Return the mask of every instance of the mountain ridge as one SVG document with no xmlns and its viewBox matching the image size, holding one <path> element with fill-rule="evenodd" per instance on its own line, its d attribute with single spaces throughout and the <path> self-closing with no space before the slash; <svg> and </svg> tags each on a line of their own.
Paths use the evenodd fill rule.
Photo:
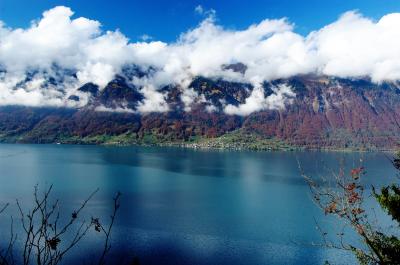
<svg viewBox="0 0 400 265">
<path fill-rule="evenodd" d="M 326 149 L 393 150 L 398 147 L 400 140 L 400 90 L 397 82 L 391 82 L 376 84 L 365 78 L 351 79 L 312 75 L 305 75 L 263 83 L 263 89 L 266 98 L 274 93 L 274 87 L 284 84 L 290 87 L 295 95 L 288 95 L 289 99 L 282 108 L 260 110 L 247 115 L 231 115 L 224 112 L 224 105 L 238 106 L 245 103 L 254 88 L 249 84 L 200 77 L 196 77 L 189 86 L 195 93 L 196 97 L 188 107 L 183 99 L 183 91 L 177 86 L 165 86 L 160 90 L 165 96 L 169 111 L 159 112 L 141 113 L 135 110 L 141 105 L 144 98 L 139 87 L 130 84 L 126 77 L 117 76 L 102 89 L 90 82 L 77 89 L 88 96 L 88 104 L 80 108 L 5 106 L 0 107 L 0 140 L 4 142 L 45 143 L 89 143 L 98 144 L 114 142 L 111 139 L 121 139 L 114 144 L 147 144 L 144 139 L 151 138 L 150 144 L 176 144 L 183 145 L 212 147 L 211 141 L 230 134 L 243 136 L 238 149 L 247 149 L 242 140 L 247 136 L 261 142 L 266 140 L 298 148 Z M 268 146 L 264 149 L 282 149 Z M 224 144 L 219 144 L 220 148 L 224 148 Z M 87 142 L 83 139 L 94 139 Z"/>
</svg>

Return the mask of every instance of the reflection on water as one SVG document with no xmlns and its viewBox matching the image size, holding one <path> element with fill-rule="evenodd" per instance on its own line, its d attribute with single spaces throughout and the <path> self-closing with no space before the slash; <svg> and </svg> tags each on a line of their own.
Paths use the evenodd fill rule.
<svg viewBox="0 0 400 265">
<path fill-rule="evenodd" d="M 16 197 L 29 204 L 33 187 L 37 183 L 43 186 L 54 184 L 56 196 L 67 203 L 66 207 L 72 208 L 98 186 L 101 191 L 87 210 L 108 218 L 112 194 L 119 190 L 123 193 L 121 210 L 115 229 L 115 249 L 132 252 L 140 257 L 144 264 L 322 264 L 326 259 L 341 264 L 355 262 L 350 255 L 336 251 L 310 247 L 310 242 L 319 240 L 319 235 L 314 226 L 314 217 L 318 219 L 327 230 L 334 230 L 337 225 L 334 220 L 325 218 L 311 201 L 307 186 L 299 173 L 298 164 L 308 173 L 314 175 L 329 173 L 329 169 L 336 169 L 343 158 L 348 167 L 357 166 L 361 159 L 367 167 L 368 176 L 364 181 L 367 186 L 389 183 L 395 174 L 385 155 L 376 153 L 283 152 L 247 152 L 201 151 L 167 148 L 114 147 L 44 145 L 0 145 L 0 202 L 13 201 Z M 88 238 L 84 246 L 75 252 L 87 253 L 94 251 L 97 238 Z M 3 215 L 0 225 L 6 222 Z"/>
</svg>

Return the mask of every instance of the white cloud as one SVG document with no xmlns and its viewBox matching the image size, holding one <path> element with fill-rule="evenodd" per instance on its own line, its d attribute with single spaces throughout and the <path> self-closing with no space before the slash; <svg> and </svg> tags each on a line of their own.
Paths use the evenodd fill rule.
<svg viewBox="0 0 400 265">
<path fill-rule="evenodd" d="M 208 113 L 212 113 L 218 110 L 217 107 L 211 104 L 212 105 L 206 105 L 206 108 L 205 108 Z"/>
<path fill-rule="evenodd" d="M 208 17 L 214 17 L 216 15 L 216 11 L 213 9 L 206 9 L 201 5 L 199 5 L 195 7 L 194 11 L 199 15 L 205 16 Z"/>
<path fill-rule="evenodd" d="M 245 115 L 263 109 L 283 107 L 291 95 L 287 90 L 280 88 L 272 95 L 266 98 L 261 88 L 262 82 L 301 74 L 314 73 L 345 77 L 353 77 L 366 76 L 377 82 L 400 79 L 400 13 L 388 14 L 377 21 L 367 18 L 356 12 L 345 13 L 335 22 L 305 36 L 295 33 L 292 24 L 285 19 L 264 20 L 243 30 L 226 29 L 216 23 L 214 10 L 207 10 L 199 5 L 194 11 L 207 17 L 198 26 L 184 33 L 173 43 L 151 41 L 147 38 L 133 44 L 119 31 L 102 32 L 100 22 L 85 18 L 74 18 L 71 9 L 60 6 L 44 12 L 42 18 L 33 22 L 28 29 L 9 29 L 4 22 L 0 22 L 0 65 L 7 70 L 0 75 L 0 105 L 13 104 L 31 105 L 72 106 L 85 104 L 87 100 L 84 96 L 80 102 L 70 102 L 68 96 L 74 94 L 79 86 L 87 82 L 97 83 L 101 89 L 118 73 L 125 64 L 136 64 L 145 69 L 155 69 L 154 74 L 134 81 L 146 98 L 138 107 L 141 112 L 165 111 L 169 109 L 165 96 L 160 90 L 163 86 L 171 84 L 179 85 L 183 90 L 182 98 L 188 111 L 195 96 L 188 87 L 195 76 L 200 76 L 250 83 L 256 88 L 241 106 L 225 106 L 226 113 Z M 63 69 L 69 69 L 77 72 L 77 80 L 68 78 L 55 85 L 45 86 L 46 78 L 56 72 L 55 65 Z M 240 62 L 246 65 L 247 69 L 244 74 L 221 68 L 221 65 Z M 18 85 L 27 78 L 26 72 L 33 69 L 38 70 L 33 79 L 23 86 Z"/>
<path fill-rule="evenodd" d="M 330 75 L 346 77 L 367 76 L 371 77 L 374 81 L 379 82 L 385 80 L 395 80 L 400 78 L 400 31 L 398 30 L 400 26 L 400 13 L 395 13 L 384 16 L 376 22 L 357 13 L 353 12 L 347 12 L 339 18 L 339 20 L 309 35 L 307 41 L 308 45 L 316 51 L 316 59 L 320 71 L 325 74 Z"/>
<path fill-rule="evenodd" d="M 127 113 L 136 113 L 133 110 L 126 107 L 123 107 L 109 108 L 102 105 L 101 106 L 97 106 L 95 109 L 95 111 L 100 112 L 110 112 Z"/>
<path fill-rule="evenodd" d="M 181 99 L 184 104 L 184 110 L 186 111 L 190 111 L 191 109 L 191 105 L 199 98 L 199 94 L 192 88 L 186 88 L 188 89 L 184 89 L 183 93 L 181 95 Z"/>
<path fill-rule="evenodd" d="M 202 5 L 199 5 L 195 7 L 195 12 L 198 14 L 202 15 L 204 12 L 204 7 L 203 9 Z"/>
<path fill-rule="evenodd" d="M 116 73 L 112 66 L 108 64 L 98 62 L 96 63 L 88 63 L 82 70 L 77 72 L 77 76 L 80 81 L 82 84 L 90 82 L 93 82 L 97 84 L 101 87 L 103 87 L 114 77 Z"/>
<path fill-rule="evenodd" d="M 144 34 L 140 36 L 140 38 L 141 40 L 147 42 L 145 41 L 149 41 L 153 39 L 153 37 L 147 34 Z"/>
<path fill-rule="evenodd" d="M 151 85 L 145 85 L 141 90 L 145 98 L 139 105 L 138 107 L 138 111 L 142 113 L 157 112 L 165 112 L 169 110 L 169 107 L 166 101 L 165 96 L 165 95 L 158 91 Z"/>
<path fill-rule="evenodd" d="M 260 86 L 255 87 L 252 92 L 250 96 L 246 99 L 245 103 L 238 106 L 231 105 L 227 105 L 224 110 L 227 114 L 231 114 L 245 116 L 258 111 L 268 109 L 281 109 L 285 108 L 285 104 L 290 102 L 295 96 L 295 94 L 288 85 L 283 84 L 276 87 L 271 87 L 274 93 L 265 98 L 264 89 Z"/>
<path fill-rule="evenodd" d="M 73 67 L 82 62 L 83 53 L 81 43 L 94 38 L 99 34 L 100 22 L 89 20 L 85 18 L 70 19 L 73 13 L 69 8 L 63 7 L 57 7 L 43 13 L 42 19 L 37 22 L 33 22 L 30 28 L 26 29 L 18 29 L 12 30 L 3 27 L 0 42 L 0 62 L 10 71 L 23 71 L 30 67 L 34 68 L 38 67 L 47 68 L 56 63 L 68 67 Z"/>
</svg>

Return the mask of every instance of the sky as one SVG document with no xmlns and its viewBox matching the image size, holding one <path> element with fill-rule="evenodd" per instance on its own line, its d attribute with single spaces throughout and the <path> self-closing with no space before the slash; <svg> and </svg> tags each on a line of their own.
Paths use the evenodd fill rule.
<svg viewBox="0 0 400 265">
<path fill-rule="evenodd" d="M 79 16 L 95 19 L 101 22 L 104 30 L 112 30 L 119 29 L 129 38 L 134 41 L 145 35 L 151 36 L 155 39 L 167 42 L 174 41 L 183 32 L 194 27 L 202 20 L 202 16 L 195 12 L 195 7 L 200 5 L 205 9 L 214 9 L 218 15 L 218 23 L 232 29 L 243 29 L 266 18 L 279 18 L 286 17 L 296 25 L 295 31 L 304 35 L 336 20 L 338 16 L 347 11 L 356 10 L 368 17 L 377 19 L 387 13 L 400 12 L 400 0 L 394 0 L 267 0 L 251 0 L 247 1 L 239 0 L 153 0 L 149 1 L 137 0 L 0 0 L 0 20 L 5 21 L 9 27 L 27 27 L 33 19 L 39 18 L 43 11 L 58 5 L 68 6 Z"/>
<path fill-rule="evenodd" d="M 107 109 L 101 106 L 99 110 L 148 113 L 169 111 L 165 92 L 161 89 L 167 85 L 174 85 L 181 90 L 181 99 L 188 112 L 195 103 L 205 104 L 208 111 L 216 111 L 215 107 L 189 85 L 196 76 L 250 84 L 252 88 L 250 95 L 242 104 L 235 106 L 221 102 L 224 112 L 228 114 L 243 115 L 266 109 L 282 109 L 296 96 L 289 85 L 274 86 L 272 95 L 264 95 L 263 82 L 305 74 L 311 74 L 347 78 L 368 78 L 374 83 L 400 81 L 400 0 L 368 0 L 292 1 L 286 0 L 246 1 L 173 1 L 136 1 L 28 0 L 0 0 L 0 105 L 58 106 L 83 107 L 90 102 L 90 94 L 78 90 L 85 83 L 95 83 L 101 90 L 117 75 L 123 75 L 125 67 L 134 65 L 149 74 L 135 77 L 129 81 L 145 97 L 135 109 L 129 109 L 122 102 L 118 109 Z M 237 71 L 225 66 L 240 63 L 246 65 L 246 71 Z"/>
</svg>

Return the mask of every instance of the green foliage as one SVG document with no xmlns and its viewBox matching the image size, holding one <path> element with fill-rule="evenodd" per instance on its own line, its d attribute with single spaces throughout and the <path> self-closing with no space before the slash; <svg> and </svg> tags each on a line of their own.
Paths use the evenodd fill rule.
<svg viewBox="0 0 400 265">
<path fill-rule="evenodd" d="M 129 132 L 113 135 L 107 134 L 91 135 L 83 137 L 63 135 L 51 142 L 58 142 L 64 144 L 89 144 L 112 145 L 149 145 L 172 146 L 177 146 L 194 148 L 217 149 L 242 150 L 264 151 L 281 150 L 291 151 L 299 149 L 281 140 L 274 138 L 268 138 L 258 135 L 259 134 L 248 133 L 241 130 L 236 131 L 230 132 L 218 137 L 213 138 L 197 135 L 189 136 L 186 140 L 182 139 L 177 139 L 175 135 L 168 133 L 164 135 L 159 133 L 156 131 L 150 131 L 139 134 L 137 133 Z"/>
<path fill-rule="evenodd" d="M 394 235 L 388 235 L 371 227 L 368 227 L 369 232 L 364 235 L 365 240 L 364 240 L 371 252 L 370 254 L 359 250 L 360 249 L 352 249 L 361 264 L 376 264 L 376 260 L 380 264 L 400 264 L 400 239 Z M 396 183 L 389 186 L 382 187 L 379 194 L 373 187 L 373 194 L 381 207 L 391 216 L 394 221 L 400 222 L 400 188 Z M 397 153 L 397 157 L 392 161 L 395 168 L 400 171 L 400 153 Z"/>
<path fill-rule="evenodd" d="M 372 231 L 372 234 L 369 239 L 371 249 L 373 249 L 379 258 L 381 264 L 400 264 L 400 239 L 393 235 L 387 235 L 381 232 L 377 231 Z M 382 187 L 379 194 L 373 188 L 373 194 L 382 208 L 391 216 L 393 220 L 400 224 L 400 187 L 396 184 L 391 184 L 393 185 Z M 397 153 L 396 158 L 392 160 L 393 165 L 396 169 L 400 171 L 400 153 Z"/>
<path fill-rule="evenodd" d="M 374 264 L 375 262 L 375 261 L 372 257 L 368 255 L 363 251 L 354 247 L 351 247 L 351 250 L 354 254 L 361 265 L 365 265 Z"/>
<path fill-rule="evenodd" d="M 242 150 L 264 151 L 283 150 L 289 151 L 297 148 L 281 140 L 274 138 L 268 138 L 257 134 L 251 133 L 241 130 L 237 130 L 232 132 L 227 133 L 219 137 L 213 138 L 199 138 L 192 143 L 194 147 L 202 148 L 219 149 Z"/>
<path fill-rule="evenodd" d="M 378 251 L 380 251 L 380 254 L 386 264 L 400 264 L 400 239 L 395 236 L 388 236 L 382 233 L 376 232 L 373 237 L 373 241 L 375 246 Z"/>
<path fill-rule="evenodd" d="M 385 209 L 390 216 L 399 223 L 400 223 L 400 187 L 395 184 L 386 187 L 382 187 L 381 190 L 380 194 L 376 193 L 374 189 L 374 195 L 377 200 L 383 209 Z"/>
</svg>

